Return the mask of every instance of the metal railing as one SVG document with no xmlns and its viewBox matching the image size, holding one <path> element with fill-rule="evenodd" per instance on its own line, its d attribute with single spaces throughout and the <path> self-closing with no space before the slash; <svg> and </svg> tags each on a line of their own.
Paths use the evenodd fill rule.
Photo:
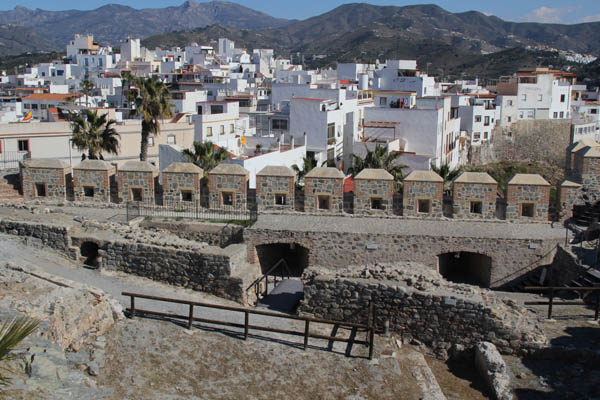
<svg viewBox="0 0 600 400">
<path fill-rule="evenodd" d="M 230 222 L 235 221 L 252 223 L 256 221 L 258 214 L 256 204 L 252 202 L 234 205 L 224 205 L 216 208 L 206 207 L 204 201 L 200 200 L 194 201 L 163 201 L 162 205 L 141 201 L 126 201 L 127 221 L 131 220 L 138 217 L 150 217 L 184 219 L 209 220 L 213 221 Z"/>
<path fill-rule="evenodd" d="M 282 258 L 267 271 L 267 272 L 250 284 L 246 290 L 246 294 L 252 289 L 254 289 L 255 295 L 258 300 L 262 299 L 268 294 L 269 276 L 282 265 L 284 274 L 277 275 L 273 274 L 274 282 L 275 286 L 277 283 L 277 276 L 281 277 L 281 280 L 285 279 L 289 279 L 291 275 L 287 262 Z M 264 280 L 264 291 L 261 287 Z"/>
<path fill-rule="evenodd" d="M 19 168 L 19 163 L 24 160 L 29 159 L 31 156 L 30 152 L 26 151 L 9 151 L 0 153 L 0 169 L 8 169 Z"/>
<path fill-rule="evenodd" d="M 307 350 L 309 338 L 313 338 L 331 341 L 345 342 L 351 344 L 361 344 L 369 347 L 369 359 L 373 359 L 375 326 L 375 308 L 372 302 L 369 306 L 367 325 L 362 324 L 313 318 L 304 316 L 298 316 L 255 310 L 239 307 L 227 306 L 169 298 L 126 292 L 121 295 L 130 297 L 130 307 L 125 309 L 133 320 L 136 315 L 146 315 L 177 319 L 187 321 L 187 328 L 191 329 L 195 322 L 205 323 L 243 329 L 244 341 L 248 338 L 250 330 L 264 331 L 303 337 L 303 349 Z M 179 304 L 189 305 L 189 315 L 181 315 L 141 309 L 136 308 L 135 303 L 136 298 Z M 304 331 L 297 331 L 250 324 L 250 315 L 258 315 L 291 320 L 304 321 Z M 347 338 L 318 334 L 310 332 L 310 323 L 315 323 L 351 328 L 353 333 L 360 331 L 366 332 L 366 340 L 356 340 L 354 334 Z M 199 307 L 244 313 L 244 324 L 240 323 L 208 319 L 194 316 L 194 307 Z"/>
</svg>

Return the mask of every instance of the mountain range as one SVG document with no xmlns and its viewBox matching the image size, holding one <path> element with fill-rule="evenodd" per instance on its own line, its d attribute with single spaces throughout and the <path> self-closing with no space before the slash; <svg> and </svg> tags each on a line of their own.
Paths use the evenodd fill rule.
<svg viewBox="0 0 600 400">
<path fill-rule="evenodd" d="M 323 66 L 336 60 L 372 62 L 389 58 L 416 58 L 422 66 L 430 62 L 431 67 L 446 74 L 465 64 L 476 69 L 472 62 L 488 63 L 493 62 L 506 64 L 513 57 L 535 64 L 537 58 L 510 49 L 541 45 L 600 56 L 600 22 L 585 23 L 572 25 L 509 22 L 477 12 L 451 13 L 435 5 L 395 6 L 377 6 L 361 3 L 345 4 L 324 14 L 301 21 L 277 19 L 266 14 L 232 3 L 216 1 L 205 3 L 187 1 L 180 6 L 157 9 L 138 9 L 112 4 L 89 11 L 57 11 L 31 10 L 21 7 L 0 13 L 0 24 L 18 25 L 23 34 L 38 35 L 46 40 L 35 42 L 38 50 L 62 49 L 75 33 L 92 33 L 98 41 L 115 45 L 128 36 L 144 38 L 143 44 L 149 48 L 179 46 L 191 43 L 215 43 L 219 37 L 227 37 L 236 41 L 236 45 L 248 48 L 274 48 L 277 54 L 287 56 L 299 52 L 306 56 L 327 55 L 319 61 Z M 8 41 L 0 29 L 0 55 L 9 54 Z M 22 44 L 18 44 L 12 54 L 22 51 Z"/>
</svg>

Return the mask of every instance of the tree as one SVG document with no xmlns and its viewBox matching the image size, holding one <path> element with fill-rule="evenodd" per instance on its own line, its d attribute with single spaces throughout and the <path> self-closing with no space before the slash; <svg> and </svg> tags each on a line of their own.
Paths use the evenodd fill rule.
<svg viewBox="0 0 600 400">
<path fill-rule="evenodd" d="M 434 164 L 430 164 L 432 171 L 438 174 L 444 181 L 444 187 L 448 186 L 450 182 L 452 182 L 455 178 L 459 176 L 462 171 L 462 168 L 451 169 L 447 163 L 442 165 L 438 169 Z"/>
<path fill-rule="evenodd" d="M 89 107 L 89 103 L 88 100 L 90 92 L 94 89 L 94 85 L 92 81 L 91 81 L 86 77 L 80 84 L 81 91 L 85 94 L 86 98 L 86 107 Z"/>
<path fill-rule="evenodd" d="M 211 170 L 223 161 L 229 158 L 229 153 L 225 148 L 221 147 L 215 150 L 215 146 L 212 142 L 208 141 L 203 143 L 195 142 L 194 141 L 192 149 L 184 149 L 183 152 L 188 161 L 197 165 L 203 169 L 205 173 Z"/>
<path fill-rule="evenodd" d="M 37 328 L 39 321 L 25 317 L 20 317 L 9 320 L 5 320 L 0 329 L 0 362 L 4 363 L 15 358 L 10 354 L 19 344 Z M 0 372 L 0 385 L 4 386 L 10 384 L 10 378 Z M 4 372 L 10 372 L 10 369 L 1 365 L 0 370 Z"/>
<path fill-rule="evenodd" d="M 317 162 L 315 158 L 312 156 L 305 156 L 307 157 L 303 157 L 303 166 L 301 170 L 296 164 L 292 165 L 292 169 L 296 172 L 297 180 L 299 184 L 309 172 L 317 166 Z"/>
<path fill-rule="evenodd" d="M 135 113 L 142 117 L 141 141 L 140 161 L 146 161 L 148 148 L 148 138 L 150 134 L 158 135 L 160 132 L 160 120 L 171 117 L 172 113 L 171 109 L 173 106 L 170 102 L 170 94 L 166 85 L 154 76 L 151 78 L 140 78 L 135 81 L 138 91 L 135 101 L 136 106 Z"/>
<path fill-rule="evenodd" d="M 103 152 L 118 155 L 120 147 L 119 140 L 120 136 L 113 126 L 117 121 L 113 119 L 107 120 L 107 114 L 98 115 L 97 111 L 86 109 L 84 115 L 79 115 L 75 117 L 71 124 L 72 132 L 72 143 L 81 151 L 88 151 L 88 159 L 103 159 Z"/>
<path fill-rule="evenodd" d="M 401 152 L 389 152 L 387 146 L 381 146 L 377 144 L 373 151 L 369 150 L 365 143 L 365 147 L 367 152 L 365 159 L 353 154 L 353 165 L 352 174 L 354 178 L 361 170 L 368 168 L 383 169 L 390 173 L 394 178 L 395 184 L 400 184 L 404 178 L 403 170 L 408 166 L 399 163 Z"/>
</svg>

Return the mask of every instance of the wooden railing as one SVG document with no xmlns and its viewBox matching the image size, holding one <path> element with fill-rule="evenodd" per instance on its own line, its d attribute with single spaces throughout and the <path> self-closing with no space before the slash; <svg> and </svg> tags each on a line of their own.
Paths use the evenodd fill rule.
<svg viewBox="0 0 600 400">
<path fill-rule="evenodd" d="M 547 318 L 551 320 L 552 316 L 553 306 L 576 305 L 587 305 L 587 303 L 580 301 L 570 301 L 554 302 L 554 299 L 556 292 L 563 291 L 571 291 L 596 292 L 596 299 L 594 320 L 598 321 L 600 312 L 600 287 L 554 287 L 533 286 L 529 287 L 525 287 L 524 290 L 539 291 L 549 291 L 549 302 L 525 302 L 525 305 L 548 305 L 548 311 Z"/>
<path fill-rule="evenodd" d="M 250 330 L 264 331 L 297 336 L 304 336 L 303 349 L 307 350 L 309 338 L 313 338 L 331 341 L 345 342 L 351 344 L 361 344 L 369 347 L 369 359 L 373 359 L 375 326 L 375 306 L 370 303 L 367 324 L 362 324 L 313 318 L 304 316 L 297 316 L 237 307 L 220 305 L 147 295 L 136 293 L 122 292 L 122 295 L 130 297 L 130 308 L 125 309 L 133 320 L 136 315 L 148 315 L 185 320 L 189 330 L 193 327 L 193 322 L 198 322 L 244 329 L 244 340 L 247 340 Z M 186 305 L 190 306 L 188 315 L 183 315 L 140 309 L 136 308 L 135 303 L 136 298 Z M 310 332 L 310 323 L 324 324 L 351 328 L 355 331 L 366 331 L 366 340 L 356 340 L 353 334 L 348 338 L 344 338 L 313 333 Z M 297 331 L 250 324 L 250 315 L 258 315 L 291 320 L 304 321 L 304 331 Z M 194 307 L 200 307 L 244 313 L 244 323 L 239 323 L 202 318 L 194 316 Z"/>
</svg>

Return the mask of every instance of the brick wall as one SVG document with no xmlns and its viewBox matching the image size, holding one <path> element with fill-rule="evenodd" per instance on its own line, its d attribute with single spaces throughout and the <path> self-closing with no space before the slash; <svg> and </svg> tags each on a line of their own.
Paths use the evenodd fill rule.
<svg viewBox="0 0 600 400">
<path fill-rule="evenodd" d="M 41 197 L 42 193 L 38 193 L 41 184 L 45 191 L 45 198 L 66 200 L 66 194 L 67 181 L 70 177 L 71 172 L 70 168 L 59 169 L 51 168 L 41 168 L 21 167 L 21 178 L 23 194 L 25 200 L 29 200 Z"/>
</svg>

